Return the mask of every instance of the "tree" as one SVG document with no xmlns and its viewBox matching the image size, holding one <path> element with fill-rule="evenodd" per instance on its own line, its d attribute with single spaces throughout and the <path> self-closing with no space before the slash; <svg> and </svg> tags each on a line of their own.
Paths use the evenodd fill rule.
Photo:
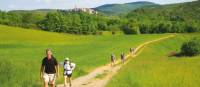
<svg viewBox="0 0 200 87">
<path fill-rule="evenodd" d="M 123 30 L 125 34 L 140 34 L 139 26 L 135 25 L 137 24 L 131 23 L 126 24 L 128 25 L 123 26 Z"/>
<path fill-rule="evenodd" d="M 120 24 L 120 20 L 118 19 L 111 19 L 108 21 L 108 25 L 113 25 Z"/>
<path fill-rule="evenodd" d="M 61 26 L 62 28 L 61 23 L 60 19 L 62 19 L 60 15 L 57 13 L 48 13 L 45 20 L 42 21 L 40 26 L 43 30 L 55 32 L 61 32 L 62 31 Z"/>
<path fill-rule="evenodd" d="M 172 22 L 171 34 L 172 33 L 182 33 L 187 32 L 183 29 L 185 28 L 185 23 L 183 22 Z"/>
<path fill-rule="evenodd" d="M 163 23 L 159 23 L 157 33 L 166 33 L 171 31 L 171 26 L 173 26 L 169 23 L 167 23 L 161 22 Z"/>
<path fill-rule="evenodd" d="M 23 14 L 22 15 L 22 19 L 21 17 L 22 23 L 22 27 L 29 28 L 37 28 L 37 22 L 40 21 L 37 17 L 39 16 L 37 15 L 36 15 L 33 13 L 25 13 Z"/>
<path fill-rule="evenodd" d="M 192 22 L 186 24 L 185 31 L 189 33 L 198 32 L 199 31 L 198 26 L 195 22 L 192 21 Z"/>
<path fill-rule="evenodd" d="M 16 13 L 7 13 L 7 14 L 6 18 L 7 16 L 6 20 L 7 19 L 6 23 L 7 25 L 16 26 L 20 26 L 22 24 L 21 15 L 20 15 Z"/>
<path fill-rule="evenodd" d="M 104 30 L 102 31 L 108 30 L 107 27 L 108 29 L 107 23 L 103 21 L 99 22 L 98 23 L 98 30 Z"/>
<path fill-rule="evenodd" d="M 148 24 L 140 24 L 140 28 L 139 26 L 140 30 L 140 31 L 142 34 L 146 34 L 150 33 L 150 28 Z"/>
</svg>

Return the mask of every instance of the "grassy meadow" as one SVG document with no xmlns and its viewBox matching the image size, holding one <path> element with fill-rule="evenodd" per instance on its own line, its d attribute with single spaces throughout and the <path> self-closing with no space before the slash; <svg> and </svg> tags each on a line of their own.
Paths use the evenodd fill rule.
<svg viewBox="0 0 200 87">
<path fill-rule="evenodd" d="M 139 56 L 138 56 L 133 59 L 119 71 L 119 73 L 113 77 L 111 81 L 107 84 L 107 87 L 199 87 L 200 85 L 200 68 L 199 70 L 200 64 L 200 56 L 190 57 L 169 57 L 168 55 L 172 52 L 179 52 L 181 46 L 183 42 L 188 40 L 192 38 L 193 37 L 200 37 L 200 36 L 199 32 L 195 34 L 180 34 L 178 35 L 174 38 L 169 39 L 155 43 L 151 44 L 143 49 Z"/>
<path fill-rule="evenodd" d="M 39 77 L 39 73 L 42 59 L 44 58 L 45 54 L 45 48 L 51 48 L 55 57 L 56 57 L 59 62 L 63 61 L 64 57 L 68 57 L 78 65 L 72 77 L 77 77 L 86 74 L 90 71 L 99 66 L 106 64 L 110 61 L 110 55 L 113 51 L 118 57 L 121 52 L 128 52 L 130 47 L 135 47 L 144 42 L 163 37 L 170 34 L 136 35 L 118 35 L 114 36 L 110 35 L 96 36 L 89 35 L 87 36 L 58 33 L 47 32 L 38 30 L 22 29 L 21 28 L 11 27 L 0 25 L 0 77 L 1 87 L 16 87 L 38 87 L 42 85 L 42 82 Z M 63 83 L 63 78 L 58 78 L 57 83 Z M 62 77 L 62 71 L 59 75 Z"/>
</svg>

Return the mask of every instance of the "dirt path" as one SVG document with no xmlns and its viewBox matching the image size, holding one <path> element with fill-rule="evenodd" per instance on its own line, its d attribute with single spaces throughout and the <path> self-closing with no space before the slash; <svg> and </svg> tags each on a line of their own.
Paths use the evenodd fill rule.
<svg viewBox="0 0 200 87">
<path fill-rule="evenodd" d="M 124 64 L 120 64 L 120 60 L 118 60 L 117 62 L 116 60 L 116 65 L 115 67 L 111 67 L 110 64 L 108 64 L 104 66 L 99 67 L 94 70 L 90 73 L 84 76 L 82 76 L 73 80 L 72 83 L 72 87 L 104 87 L 107 83 L 120 69 Z M 140 45 L 135 49 L 134 54 L 129 54 L 125 56 L 126 60 L 125 64 L 129 62 L 130 60 L 131 59 L 135 57 L 141 52 L 143 48 L 149 44 L 153 43 L 154 42 L 155 42 L 169 38 L 176 36 L 174 35 L 170 35 L 168 36 L 154 40 L 146 42 Z M 57 87 L 64 87 L 62 83 L 61 85 L 57 85 Z"/>
</svg>

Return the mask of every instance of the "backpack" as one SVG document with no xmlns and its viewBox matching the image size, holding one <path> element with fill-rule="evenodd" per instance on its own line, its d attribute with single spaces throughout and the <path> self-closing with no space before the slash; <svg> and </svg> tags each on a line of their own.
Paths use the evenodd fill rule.
<svg viewBox="0 0 200 87">
<path fill-rule="evenodd" d="M 69 60 L 69 65 L 71 69 L 74 69 L 75 67 L 75 63 L 73 63 L 70 61 Z M 63 67 L 65 67 L 65 64 L 68 64 L 64 62 Z"/>
</svg>

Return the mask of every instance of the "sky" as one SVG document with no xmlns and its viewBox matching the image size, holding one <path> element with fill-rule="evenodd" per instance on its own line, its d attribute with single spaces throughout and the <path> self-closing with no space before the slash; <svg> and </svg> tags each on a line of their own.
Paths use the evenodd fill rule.
<svg viewBox="0 0 200 87">
<path fill-rule="evenodd" d="M 147 1 L 152 2 L 159 4 L 168 4 L 177 3 L 186 2 L 195 1 L 193 0 L 0 0 L 0 10 L 6 11 L 13 10 L 25 10 L 42 9 L 71 9 L 75 7 L 75 6 L 79 8 L 91 8 L 99 6 L 106 4 L 114 4 L 118 3 L 119 4 L 131 2 L 143 1 Z"/>
</svg>

